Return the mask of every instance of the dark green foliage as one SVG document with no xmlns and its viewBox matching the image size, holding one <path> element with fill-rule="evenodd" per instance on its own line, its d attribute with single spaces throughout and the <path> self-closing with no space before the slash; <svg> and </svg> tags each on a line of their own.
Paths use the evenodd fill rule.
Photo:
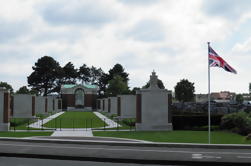
<svg viewBox="0 0 251 166">
<path fill-rule="evenodd" d="M 45 96 L 46 96 L 51 93 L 55 92 L 59 92 L 58 83 L 62 76 L 62 70 L 58 62 L 53 59 L 53 58 L 48 56 L 44 56 L 37 61 L 33 67 L 32 66 L 33 71 L 28 78 L 28 86 L 37 91 Z"/>
<path fill-rule="evenodd" d="M 122 78 L 123 82 L 128 82 L 129 80 L 128 76 L 129 74 L 125 72 L 123 66 L 120 64 L 115 64 L 113 68 L 109 70 L 108 81 L 113 79 L 114 77 L 114 76 L 118 75 Z"/>
<path fill-rule="evenodd" d="M 136 119 L 135 118 L 132 118 L 128 119 L 124 119 L 122 120 L 122 124 L 125 124 L 127 126 L 134 127 L 136 123 Z"/>
<path fill-rule="evenodd" d="M 128 80 L 129 80 L 128 76 L 129 74 L 125 72 L 123 66 L 119 64 L 116 64 L 113 68 L 109 70 L 109 74 L 105 74 L 101 79 L 103 85 L 104 91 L 105 96 L 114 96 L 118 94 L 126 94 L 130 93 L 128 86 Z M 119 85 L 116 85 L 117 84 Z"/>
<path fill-rule="evenodd" d="M 77 68 L 76 70 L 74 66 L 71 62 L 69 62 L 61 69 L 63 70 L 63 74 L 62 83 L 65 84 L 74 84 L 76 83 L 76 79 L 78 76 Z"/>
<path fill-rule="evenodd" d="M 242 135 L 246 135 L 250 133 L 251 133 L 251 115 L 250 113 L 242 112 L 236 112 L 238 113 L 234 113 L 226 115 L 222 118 L 221 125 L 221 127 L 222 129 L 231 130 L 234 132 L 238 133 Z"/>
<path fill-rule="evenodd" d="M 30 90 L 25 86 L 23 86 L 19 88 L 20 89 L 16 91 L 16 94 L 30 94 Z"/>
<path fill-rule="evenodd" d="M 186 129 L 190 130 L 197 129 L 200 127 L 209 125 L 208 124 L 208 116 L 204 114 L 205 115 L 191 115 L 187 114 L 189 115 L 173 115 L 172 117 L 172 121 L 174 130 L 182 130 Z M 211 125 L 220 125 L 221 121 L 221 119 L 223 115 L 211 115 Z"/>
<path fill-rule="evenodd" d="M 90 78 L 90 69 L 86 64 L 82 64 L 84 65 L 80 66 L 78 73 L 78 77 L 81 82 L 82 80 L 82 83 L 87 82 L 89 82 Z"/>
<path fill-rule="evenodd" d="M 131 94 L 134 94 L 135 95 L 137 90 L 141 90 L 140 89 L 139 87 L 134 87 L 131 92 Z"/>
<path fill-rule="evenodd" d="M 165 89 L 165 87 L 163 83 L 159 78 L 157 84 L 160 89 Z M 148 83 L 146 85 L 141 88 L 146 89 L 150 87 L 150 82 L 146 82 Z"/>
<path fill-rule="evenodd" d="M 117 75 L 115 76 L 114 77 L 114 78 L 108 82 L 108 85 L 107 92 L 109 96 L 116 96 L 120 94 L 124 94 L 128 93 L 129 90 L 128 89 L 127 83 L 123 81 L 123 78 L 121 76 Z"/>
<path fill-rule="evenodd" d="M 194 83 L 189 82 L 187 79 L 182 79 L 180 82 L 179 81 L 175 87 L 175 98 L 179 101 L 184 102 L 193 101 L 194 99 L 194 95 L 195 97 L 194 92 L 195 92 Z"/>
<path fill-rule="evenodd" d="M 242 104 L 244 100 L 243 96 L 241 94 L 237 94 L 239 95 L 236 95 L 236 101 L 238 104 Z"/>
<path fill-rule="evenodd" d="M 10 90 L 10 93 L 13 93 L 13 89 L 11 85 L 6 82 L 0 82 L 0 87 L 3 87 L 7 89 L 8 90 Z"/>
</svg>

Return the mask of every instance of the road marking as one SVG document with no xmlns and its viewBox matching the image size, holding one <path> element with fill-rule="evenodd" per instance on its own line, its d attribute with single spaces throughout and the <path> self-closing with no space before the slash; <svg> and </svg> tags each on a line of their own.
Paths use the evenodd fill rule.
<svg viewBox="0 0 251 166">
<path fill-rule="evenodd" d="M 251 159 L 251 156 L 237 156 L 237 158 L 246 159 L 244 158 L 248 159 Z"/>
<path fill-rule="evenodd" d="M 201 154 L 192 154 L 192 158 L 195 159 L 201 159 L 205 158 L 210 159 L 220 159 L 223 157 L 217 156 L 209 156 Z"/>
<path fill-rule="evenodd" d="M 61 146 L 45 145 L 27 145 L 9 144 L 0 144 L 0 146 L 5 146 L 24 147 L 30 147 L 45 148 L 49 148 L 66 149 L 75 149 L 92 150 L 101 150 L 118 151 L 131 151 L 148 152 L 157 152 L 164 153 L 162 152 L 171 153 L 183 153 L 194 154 L 194 151 L 182 151 L 176 150 L 178 151 L 172 150 L 160 150 L 140 149 L 132 149 L 128 148 L 128 149 L 104 148 L 99 148 L 81 147 L 74 147 L 62 146 L 62 144 L 59 145 Z M 197 153 L 210 154 L 225 154 L 242 155 L 251 155 L 251 153 L 244 153 L 226 152 L 199 152 Z"/>
</svg>

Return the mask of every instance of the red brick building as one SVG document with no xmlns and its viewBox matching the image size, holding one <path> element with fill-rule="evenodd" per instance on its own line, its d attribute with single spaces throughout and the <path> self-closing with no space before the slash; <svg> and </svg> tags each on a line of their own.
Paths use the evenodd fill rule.
<svg viewBox="0 0 251 166">
<path fill-rule="evenodd" d="M 66 110 L 73 110 L 77 108 L 82 108 L 86 110 L 96 110 L 97 89 L 97 86 L 93 85 L 89 85 L 83 84 L 85 85 L 79 85 L 67 84 L 61 86 L 61 92 L 63 109 Z"/>
</svg>

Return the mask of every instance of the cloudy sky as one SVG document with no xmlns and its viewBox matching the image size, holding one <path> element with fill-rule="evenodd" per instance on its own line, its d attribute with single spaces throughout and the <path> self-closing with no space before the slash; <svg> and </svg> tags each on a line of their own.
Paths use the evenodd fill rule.
<svg viewBox="0 0 251 166">
<path fill-rule="evenodd" d="M 232 91 L 242 93 L 248 93 L 248 85 L 251 79 L 251 1 L 247 0 L 142 0 L 16 0 L 0 0 L 0 81 L 8 82 L 16 89 L 27 84 L 27 77 L 32 71 L 32 67 L 39 58 L 45 55 L 51 56 L 63 66 L 70 61 L 77 67 L 84 63 L 90 66 L 100 67 L 106 72 L 117 63 L 122 64 L 130 75 L 130 87 L 141 87 L 149 80 L 149 76 L 153 69 L 164 83 L 167 89 L 172 90 L 178 81 L 185 78 L 195 83 L 196 93 L 207 93 L 207 42 L 211 41 L 211 46 L 233 67 L 238 71 L 237 75 L 226 72 L 219 68 L 211 68 L 211 91 Z"/>
</svg>

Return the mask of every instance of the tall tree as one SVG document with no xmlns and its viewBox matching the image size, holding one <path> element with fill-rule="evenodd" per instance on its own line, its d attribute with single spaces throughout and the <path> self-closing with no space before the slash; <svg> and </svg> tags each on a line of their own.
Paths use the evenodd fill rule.
<svg viewBox="0 0 251 166">
<path fill-rule="evenodd" d="M 163 83 L 160 79 L 158 79 L 157 84 L 160 89 L 165 89 L 165 87 Z M 141 88 L 146 89 L 150 87 L 150 82 L 148 81 L 146 85 Z"/>
<path fill-rule="evenodd" d="M 175 98 L 179 101 L 183 102 L 192 101 L 194 100 L 194 95 L 195 97 L 194 92 L 195 92 L 194 83 L 189 82 L 187 79 L 182 79 L 180 82 L 179 81 L 175 87 Z"/>
<path fill-rule="evenodd" d="M 57 92 L 58 91 L 57 86 L 57 80 L 60 79 L 61 75 L 61 68 L 58 62 L 53 59 L 52 57 L 48 56 L 44 56 L 38 60 L 32 68 L 34 70 L 28 77 L 28 86 L 31 87 L 39 92 L 39 93 L 44 95 L 45 96 L 53 92 Z"/>
<path fill-rule="evenodd" d="M 78 77 L 79 79 L 82 83 L 87 82 L 91 81 L 90 80 L 90 69 L 86 64 L 82 64 L 84 65 L 80 66 L 78 73 Z"/>
<path fill-rule="evenodd" d="M 135 87 L 131 90 L 131 94 L 136 95 L 136 91 L 141 89 L 139 87 Z"/>
<path fill-rule="evenodd" d="M 11 85 L 6 82 L 0 82 L 0 87 L 3 87 L 10 91 L 10 93 L 13 93 L 13 89 Z"/>
<path fill-rule="evenodd" d="M 99 83 L 99 81 L 102 76 L 103 74 L 104 76 L 104 73 L 102 69 L 101 68 L 97 68 L 93 66 L 92 66 L 89 71 L 90 71 L 90 76 L 89 81 L 91 84 L 98 85 Z"/>
<path fill-rule="evenodd" d="M 123 66 L 120 64 L 115 64 L 113 68 L 109 70 L 109 72 L 108 81 L 114 78 L 114 76 L 118 75 L 122 78 L 124 82 L 128 82 L 129 80 L 128 76 L 129 74 L 125 72 Z"/>
<path fill-rule="evenodd" d="M 23 86 L 19 88 L 16 92 L 16 94 L 30 94 L 30 90 L 26 87 L 28 86 Z"/>
<path fill-rule="evenodd" d="M 16 94 L 27 94 L 38 95 L 38 92 L 35 90 L 33 89 L 29 90 L 31 89 L 27 88 L 27 86 L 23 86 L 19 88 L 16 92 Z"/>
<path fill-rule="evenodd" d="M 63 72 L 63 76 L 62 81 L 64 84 L 74 84 L 76 83 L 76 79 L 78 76 L 77 68 L 76 70 L 74 66 L 71 62 L 69 62 L 62 68 Z"/>
<path fill-rule="evenodd" d="M 128 91 L 128 87 L 126 83 L 124 81 L 122 77 L 118 75 L 115 75 L 113 79 L 108 82 L 108 85 L 107 92 L 109 96 L 115 96 L 121 94 L 126 94 L 130 91 Z"/>
</svg>

